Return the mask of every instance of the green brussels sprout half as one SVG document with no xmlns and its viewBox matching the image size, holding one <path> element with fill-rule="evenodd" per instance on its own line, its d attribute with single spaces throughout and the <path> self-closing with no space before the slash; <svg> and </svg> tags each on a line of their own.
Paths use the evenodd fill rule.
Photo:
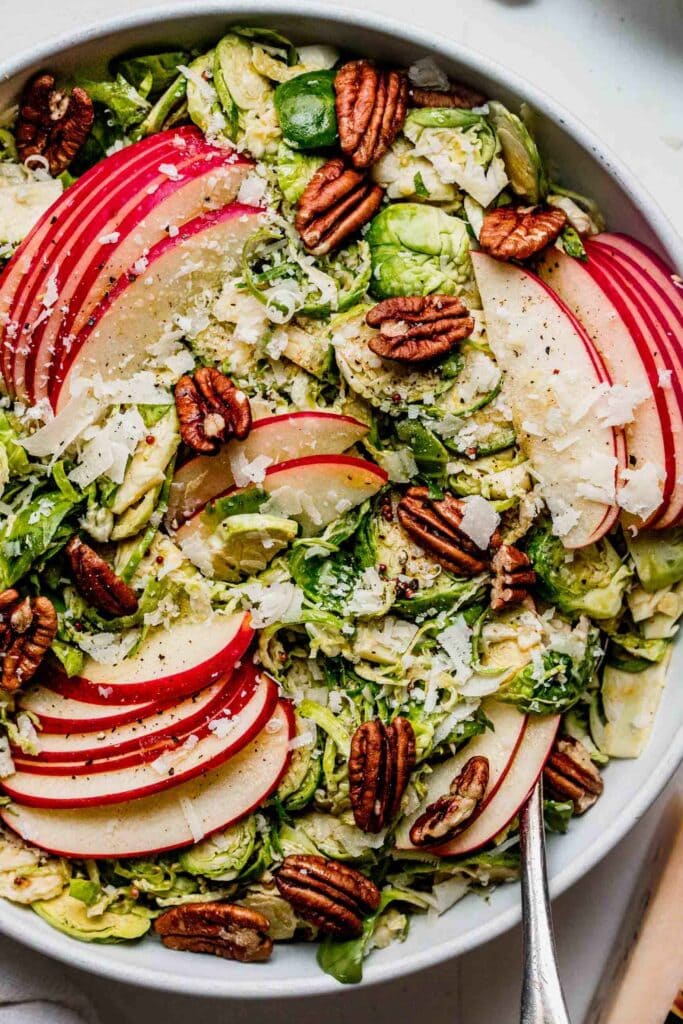
<svg viewBox="0 0 683 1024">
<path fill-rule="evenodd" d="M 203 840 L 180 854 L 179 862 L 182 869 L 192 875 L 204 876 L 221 881 L 230 881 L 238 877 L 250 859 L 255 849 L 257 835 L 256 820 L 254 816 L 250 816 Z"/>
<path fill-rule="evenodd" d="M 521 118 L 511 112 L 500 102 L 490 101 L 488 105 L 488 119 L 495 130 L 501 145 L 506 170 L 513 191 L 533 204 L 541 202 L 546 196 L 548 189 L 548 183 L 539 152 L 535 142 Z"/>
<path fill-rule="evenodd" d="M 315 745 L 312 743 L 293 750 L 288 769 L 277 790 L 277 796 L 287 811 L 297 811 L 302 809 L 312 800 L 321 777 L 322 767 L 321 759 Z"/>
<path fill-rule="evenodd" d="M 232 33 L 242 38 L 266 47 L 283 51 L 286 56 L 287 63 L 290 67 L 296 65 L 299 59 L 299 55 L 296 46 L 285 36 L 273 29 L 257 26 L 232 26 Z"/>
<path fill-rule="evenodd" d="M 651 532 L 643 531 L 632 537 L 628 531 L 623 531 L 629 553 L 634 562 L 637 575 L 644 589 L 651 592 L 664 588 L 683 580 L 683 526 L 670 529 Z"/>
<path fill-rule="evenodd" d="M 532 531 L 527 546 L 527 552 L 539 581 L 539 590 L 543 598 L 569 616 L 585 614 L 597 620 L 615 618 L 620 613 L 626 588 L 632 576 L 631 570 L 623 563 L 611 543 L 606 539 L 573 552 L 571 560 L 567 561 L 567 552 L 560 539 L 553 534 L 550 523 L 545 522 Z"/>
<path fill-rule="evenodd" d="M 604 668 L 601 688 L 591 703 L 589 719 L 591 735 L 600 752 L 608 757 L 633 758 L 640 756 L 648 742 L 663 689 L 665 685 L 669 659 L 665 658 L 636 673 L 610 665 Z"/>
<path fill-rule="evenodd" d="M 275 167 L 278 186 L 287 202 L 294 204 L 299 200 L 314 173 L 324 162 L 324 158 L 301 152 L 291 148 L 284 143 L 279 144 Z"/>
<path fill-rule="evenodd" d="M 338 137 L 335 103 L 334 80 L 337 72 L 325 70 L 306 72 L 278 85 L 275 91 L 274 101 L 284 140 L 291 148 L 304 150 L 324 148 L 334 145 Z"/>
<path fill-rule="evenodd" d="M 444 472 L 449 459 L 449 454 L 437 436 L 418 420 L 405 420 L 397 424 L 396 432 L 400 440 L 406 442 L 411 449 L 419 470 L 427 476 L 441 476 Z"/>
<path fill-rule="evenodd" d="M 388 206 L 373 219 L 366 237 L 371 249 L 372 263 L 371 293 L 378 299 L 408 295 L 427 295 L 432 293 L 476 295 L 469 255 L 469 238 L 465 222 L 449 215 L 437 207 L 424 204 L 405 203 Z"/>
<path fill-rule="evenodd" d="M 236 34 L 228 34 L 222 38 L 216 46 L 213 73 L 217 91 L 229 120 L 233 121 L 232 113 L 235 107 L 238 111 L 257 110 L 271 100 L 273 90 L 267 79 L 256 71 L 252 63 L 252 52 L 250 44 Z"/>
<path fill-rule="evenodd" d="M 456 495 L 463 496 L 479 494 L 488 500 L 503 500 L 513 497 L 518 498 L 531 489 L 531 479 L 529 475 L 529 463 L 519 450 L 511 448 L 490 456 L 483 456 L 474 460 L 462 459 L 450 463 L 449 487 Z"/>
<path fill-rule="evenodd" d="M 49 900 L 40 900 L 31 904 L 33 910 L 48 923 L 58 930 L 80 941 L 112 943 L 134 940 L 141 937 L 148 932 L 151 925 L 151 912 L 139 907 L 129 911 L 106 910 L 100 914 L 91 916 L 85 903 L 66 892 Z"/>
<path fill-rule="evenodd" d="M 216 74 L 215 65 L 217 58 L 217 51 L 210 51 L 194 60 L 189 66 L 186 88 L 188 111 L 191 120 L 206 134 L 224 134 L 231 139 L 235 140 L 237 129 L 237 113 L 235 108 L 222 99 L 218 91 L 219 78 Z"/>
<path fill-rule="evenodd" d="M 178 75 L 155 102 L 144 119 L 131 133 L 131 137 L 136 140 L 146 137 L 160 131 L 165 127 L 170 127 L 171 123 L 175 123 L 175 118 L 186 108 L 184 102 L 187 91 L 187 79 L 182 75 Z M 191 116 L 188 108 L 186 116 Z"/>
</svg>

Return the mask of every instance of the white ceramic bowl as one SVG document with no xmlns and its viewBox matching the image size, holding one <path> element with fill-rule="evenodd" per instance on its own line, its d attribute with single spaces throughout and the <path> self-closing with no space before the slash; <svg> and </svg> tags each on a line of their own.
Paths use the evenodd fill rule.
<svg viewBox="0 0 683 1024">
<path fill-rule="evenodd" d="M 610 152 L 586 128 L 544 94 L 496 64 L 466 48 L 420 30 L 408 28 L 368 12 L 331 13 L 329 7 L 300 0 L 262 0 L 258 2 L 197 0 L 190 14 L 171 4 L 74 33 L 14 59 L 0 68 L 0 111 L 16 98 L 27 75 L 39 68 L 66 70 L 106 59 L 127 49 L 178 43 L 210 43 L 233 23 L 274 25 L 300 43 L 327 42 L 352 51 L 405 64 L 431 53 L 453 77 L 470 83 L 485 93 L 515 105 L 527 100 L 539 114 L 539 134 L 543 150 L 565 170 L 571 186 L 598 199 L 611 228 L 626 231 L 655 247 L 677 267 L 683 266 L 683 244 L 652 199 Z M 279 946 L 268 965 L 229 964 L 216 958 L 168 951 L 151 938 L 136 945 L 85 945 L 54 930 L 30 911 L 0 900 L 0 930 L 21 942 L 76 967 L 124 981 L 187 994 L 249 998 L 296 996 L 340 990 L 340 986 L 317 967 L 314 947 L 305 945 Z M 575 882 L 612 849 L 652 803 L 683 757 L 683 688 L 678 677 L 683 673 L 683 649 L 678 645 L 650 745 L 638 761 L 613 761 L 605 773 L 605 793 L 588 815 L 573 822 L 567 835 L 549 841 L 549 866 L 553 896 Z M 512 927 L 520 918 L 518 886 L 501 886 L 487 902 L 471 895 L 436 921 L 414 918 L 407 941 L 373 953 L 365 965 L 364 985 L 389 980 L 468 951 Z"/>
</svg>

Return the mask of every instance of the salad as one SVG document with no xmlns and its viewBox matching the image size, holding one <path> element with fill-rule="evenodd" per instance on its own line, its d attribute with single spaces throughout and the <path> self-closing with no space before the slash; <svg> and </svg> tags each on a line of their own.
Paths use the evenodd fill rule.
<svg viewBox="0 0 683 1024">
<path fill-rule="evenodd" d="M 271 28 L 233 26 L 209 51 L 123 54 L 66 82 L 45 70 L 23 83 L 18 103 L 0 119 L 0 367 L 4 381 L 0 407 L 0 893 L 80 941 L 123 942 L 151 933 L 171 949 L 263 962 L 280 942 L 315 941 L 319 965 L 342 982 L 359 981 L 365 956 L 406 936 L 413 915 L 435 915 L 519 877 L 518 811 L 542 774 L 546 828 L 561 834 L 600 797 L 612 758 L 637 758 L 649 740 L 683 603 L 683 393 L 680 280 L 639 241 L 607 232 L 596 203 L 571 189 L 571 169 L 543 161 L 530 114 L 452 81 L 430 57 L 405 68 L 381 66 L 322 45 L 299 47 Z"/>
</svg>

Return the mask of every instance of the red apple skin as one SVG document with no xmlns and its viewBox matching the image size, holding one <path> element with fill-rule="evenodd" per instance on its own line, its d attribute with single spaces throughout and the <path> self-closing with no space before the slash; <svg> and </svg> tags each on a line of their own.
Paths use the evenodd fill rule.
<svg viewBox="0 0 683 1024">
<path fill-rule="evenodd" d="M 136 844 L 129 836 L 135 832 L 135 825 L 142 826 L 143 835 L 150 814 L 159 796 L 121 804 L 118 813 L 124 820 L 128 846 L 120 844 L 114 848 L 106 843 L 107 828 L 111 820 L 117 816 L 117 805 L 111 805 L 104 809 L 95 808 L 81 809 L 75 812 L 35 810 L 26 809 L 28 820 L 22 816 L 25 812 L 21 806 L 0 807 L 0 818 L 8 828 L 26 840 L 56 855 L 72 858 L 89 857 L 95 859 L 133 857 L 165 852 L 186 846 L 194 840 L 189 830 L 173 841 L 163 840 L 151 828 L 146 839 L 140 839 Z M 209 836 L 225 828 L 256 810 L 277 789 L 289 766 L 292 753 L 288 750 L 266 785 L 247 799 L 237 814 L 226 815 L 223 819 L 217 814 L 214 823 L 204 834 Z M 90 843 L 79 848 L 75 843 L 70 821 L 75 814 L 80 825 L 87 818 L 94 837 Z M 276 713 L 287 723 L 288 743 L 294 738 L 296 731 L 295 717 L 290 702 L 280 700 Z M 32 812 L 49 828 L 61 824 L 54 838 L 43 839 L 29 826 Z M 181 784 L 177 790 L 178 800 L 187 788 Z"/>
<path fill-rule="evenodd" d="M 274 713 L 278 702 L 277 684 L 267 678 L 267 693 L 260 711 L 251 724 L 223 747 L 220 752 L 184 771 L 180 766 L 174 774 L 160 777 L 157 781 L 131 789 L 95 795 L 69 798 L 47 797 L 34 793 L 28 794 L 16 789 L 16 774 L 2 780 L 2 788 L 15 802 L 24 806 L 54 809 L 69 809 L 104 806 L 134 800 L 165 791 L 217 768 L 248 745 L 263 729 Z M 65 767 L 64 771 L 39 772 L 32 769 L 28 774 L 34 776 L 49 775 L 53 778 L 60 774 L 73 781 L 80 776 L 86 778 L 90 775 L 119 771 L 145 764 L 169 750 L 174 749 L 177 745 L 170 742 L 145 753 L 144 757 L 133 755 L 90 766 L 84 773 Z M 207 727 L 199 742 L 208 737 L 210 733 Z"/>
<path fill-rule="evenodd" d="M 612 287 L 593 257 L 580 261 L 555 250 L 546 253 L 538 272 L 563 298 L 583 324 L 605 360 L 615 383 L 628 384 L 645 376 L 651 388 L 651 397 L 639 406 L 636 421 L 625 428 L 629 465 L 635 455 L 637 467 L 648 460 L 663 465 L 665 476 L 662 509 L 673 490 L 676 473 L 671 420 L 666 400 L 658 383 L 660 366 L 649 346 L 640 347 L 620 316 L 610 295 Z M 658 515 L 654 512 L 651 521 Z"/>
<path fill-rule="evenodd" d="M 48 396 L 53 409 L 58 410 L 65 403 L 59 402 L 62 389 L 82 350 L 92 336 L 99 331 L 103 320 L 127 290 L 136 283 L 137 279 L 123 273 L 91 313 L 85 326 L 68 350 L 60 351 L 51 367 L 48 389 Z M 263 216 L 263 209 L 236 203 L 198 216 L 184 225 L 177 238 L 166 237 L 153 246 L 147 255 L 149 277 L 160 272 L 158 261 L 174 250 L 177 244 L 210 231 L 214 227 L 248 218 L 259 218 Z"/>
<path fill-rule="evenodd" d="M 122 165 L 129 162 L 133 148 L 137 152 L 146 145 L 147 150 L 151 145 L 163 147 L 165 141 L 156 135 L 149 139 L 114 154 L 105 161 L 101 161 L 82 175 L 76 182 L 59 197 L 32 228 L 0 275 L 0 314 L 11 318 L 12 309 L 18 309 L 33 278 L 30 272 L 39 259 L 39 251 L 47 245 L 48 236 L 55 238 L 62 229 L 62 223 L 72 223 L 74 209 L 79 210 L 84 196 L 96 199 L 103 180 L 116 174 Z M 14 356 L 15 342 L 5 329 L 2 336 L 2 371 L 7 387 L 12 389 L 12 367 Z"/>
<path fill-rule="evenodd" d="M 136 260 L 167 235 L 164 225 L 187 222 L 205 211 L 223 206 L 217 180 L 210 186 L 207 181 L 222 176 L 223 200 L 232 203 L 240 177 L 252 166 L 251 161 L 235 156 L 234 152 L 209 146 L 201 136 L 183 150 L 175 149 L 173 162 L 183 179 L 178 181 L 159 173 L 159 160 L 152 161 L 145 176 L 137 174 L 132 181 L 124 182 L 94 225 L 90 225 L 82 241 L 72 247 L 68 257 L 61 266 L 60 304 L 51 318 L 42 322 L 34 335 L 32 350 L 25 368 L 26 388 L 34 403 L 47 396 L 52 361 L 59 361 L 62 352 L 86 325 L 88 318 L 111 286 L 110 279 L 130 272 Z M 97 240 L 113 230 L 119 232 L 122 238 L 115 244 L 100 245 Z M 14 377 L 17 385 L 17 364 L 15 359 Z M 144 234 L 135 248 L 135 237 Z M 60 311 L 63 305 L 68 307 L 66 315 Z"/>
<path fill-rule="evenodd" d="M 596 245 L 607 248 L 615 255 L 619 255 L 629 263 L 631 269 L 649 277 L 652 281 L 664 294 L 666 303 L 676 319 L 679 325 L 683 326 L 683 289 L 674 283 L 674 270 L 655 252 L 643 243 L 622 233 L 602 233 L 590 239 L 591 246 Z"/>
<path fill-rule="evenodd" d="M 19 747 L 13 749 L 15 765 L 41 773 L 49 774 L 54 766 L 56 773 L 62 772 L 60 766 L 65 763 L 73 767 L 74 774 L 80 771 L 98 770 L 92 765 L 92 761 L 106 761 L 135 753 L 146 754 L 152 749 L 163 749 L 170 736 L 173 740 L 170 749 L 178 738 L 195 731 L 199 733 L 224 708 L 239 709 L 255 688 L 255 673 L 248 662 L 224 680 L 212 684 L 216 691 L 208 702 L 196 709 L 189 709 L 184 718 L 176 718 L 169 723 L 164 721 L 164 711 L 156 710 L 146 716 L 139 715 L 136 721 L 138 728 L 135 736 L 123 741 L 116 735 L 120 725 L 110 725 L 96 733 L 51 733 L 44 729 L 39 736 L 42 748 L 39 754 L 32 756 L 24 754 Z M 88 736 L 92 746 L 68 749 L 74 737 Z M 192 703 L 202 696 L 201 690 L 197 694 L 185 699 Z M 173 709 L 184 701 L 176 701 L 165 710 Z M 55 735 L 61 737 L 61 743 L 54 744 Z M 47 749 L 45 742 L 49 740 L 54 749 Z M 105 738 L 97 742 L 95 737 L 103 734 Z"/>
<path fill-rule="evenodd" d="M 661 390 L 671 408 L 671 426 L 676 458 L 676 472 L 674 488 L 664 508 L 648 525 L 658 530 L 674 525 L 680 520 L 683 510 L 683 364 L 672 343 L 668 323 L 662 323 L 658 306 L 654 302 L 649 306 L 642 296 L 648 284 L 624 267 L 620 261 L 592 253 L 596 263 L 602 266 L 611 277 L 620 300 L 620 312 L 628 321 L 631 332 L 639 339 L 639 343 L 647 345 L 653 350 L 659 349 L 671 373 L 671 387 Z"/>
<path fill-rule="evenodd" d="M 59 200 L 44 214 L 36 227 L 44 226 L 44 235 L 28 236 L 33 245 L 25 250 L 18 250 L 8 265 L 0 287 L 0 295 L 8 294 L 7 301 L 11 302 L 10 319 L 21 325 L 33 322 L 36 313 L 31 314 L 31 307 L 39 308 L 39 297 L 53 269 L 54 257 L 61 255 L 65 245 L 76 245 L 80 251 L 81 232 L 95 212 L 103 206 L 115 220 L 117 209 L 116 196 L 122 191 L 130 191 L 130 182 L 150 168 L 158 170 L 158 163 L 172 160 L 179 152 L 172 139 L 191 137 L 186 131 L 176 130 L 140 142 L 118 152 L 100 163 L 64 193 L 65 210 L 60 217 Z M 3 370 L 12 387 L 15 382 L 16 346 L 5 331 Z M 28 271 L 18 288 L 15 276 L 9 273 L 16 260 L 18 268 L 28 266 Z M 21 395 L 27 397 L 22 380 Z M 58 217 L 56 225 L 52 223 L 54 216 Z M 82 181 L 88 187 L 80 188 Z"/>
<path fill-rule="evenodd" d="M 97 682 L 76 676 L 57 675 L 50 680 L 50 687 L 62 696 L 95 704 L 126 704 L 168 698 L 179 699 L 203 688 L 231 671 L 247 651 L 253 637 L 254 632 L 249 622 L 249 616 L 245 615 L 236 634 L 218 654 L 184 672 L 152 679 L 136 684 L 112 684 L 105 682 Z M 110 688 L 112 692 L 105 697 L 100 690 Z M 172 640 L 172 629 L 168 636 Z"/>
<path fill-rule="evenodd" d="M 146 718 L 166 709 L 176 703 L 175 698 L 121 706 L 113 711 L 104 704 L 96 705 L 91 703 L 70 700 L 54 693 L 54 699 L 57 706 L 61 703 L 70 706 L 70 714 L 51 715 L 36 710 L 30 699 L 33 687 L 28 689 L 25 695 L 20 696 L 18 705 L 21 710 L 27 710 L 36 715 L 43 730 L 51 734 L 66 735 L 73 732 L 99 732 L 121 725 L 129 724 L 142 718 Z M 41 677 L 40 684 L 42 688 L 49 691 L 49 684 Z M 82 704 L 78 718 L 74 713 L 79 711 L 77 704 Z M 107 714 L 99 717 L 103 711 Z"/>
</svg>

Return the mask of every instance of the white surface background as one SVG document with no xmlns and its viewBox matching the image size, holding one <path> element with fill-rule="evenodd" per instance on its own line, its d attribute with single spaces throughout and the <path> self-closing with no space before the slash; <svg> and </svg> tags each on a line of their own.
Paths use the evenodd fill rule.
<svg viewBox="0 0 683 1024">
<path fill-rule="evenodd" d="M 364 7 L 441 32 L 482 52 L 524 76 L 572 110 L 632 168 L 683 234 L 683 59 L 683 0 L 468 0 L 366 0 L 337 0 L 335 7 Z M 337 997 L 269 1004 L 204 1001 L 143 991 L 70 971 L 78 987 L 92 996 L 105 1024 L 217 1024 L 229 1017 L 234 1024 L 347 1023 L 402 1024 L 418 1017 L 433 1024 L 512 1024 L 518 1020 L 520 933 L 517 929 L 466 957 L 399 982 L 362 991 L 344 991 Z M 648 862 L 651 842 L 675 788 L 683 793 L 682 774 L 610 858 L 554 904 L 561 967 L 574 1024 L 594 1024 L 586 1018 L 587 1008 L 628 906 L 636 880 Z M 54 35 L 112 15 L 139 10 L 151 4 L 137 0 L 3 0 L 0 39 L 0 60 Z M 40 957 L 26 950 L 38 973 Z M 178 2 L 192 17 L 192 3 Z"/>
</svg>

